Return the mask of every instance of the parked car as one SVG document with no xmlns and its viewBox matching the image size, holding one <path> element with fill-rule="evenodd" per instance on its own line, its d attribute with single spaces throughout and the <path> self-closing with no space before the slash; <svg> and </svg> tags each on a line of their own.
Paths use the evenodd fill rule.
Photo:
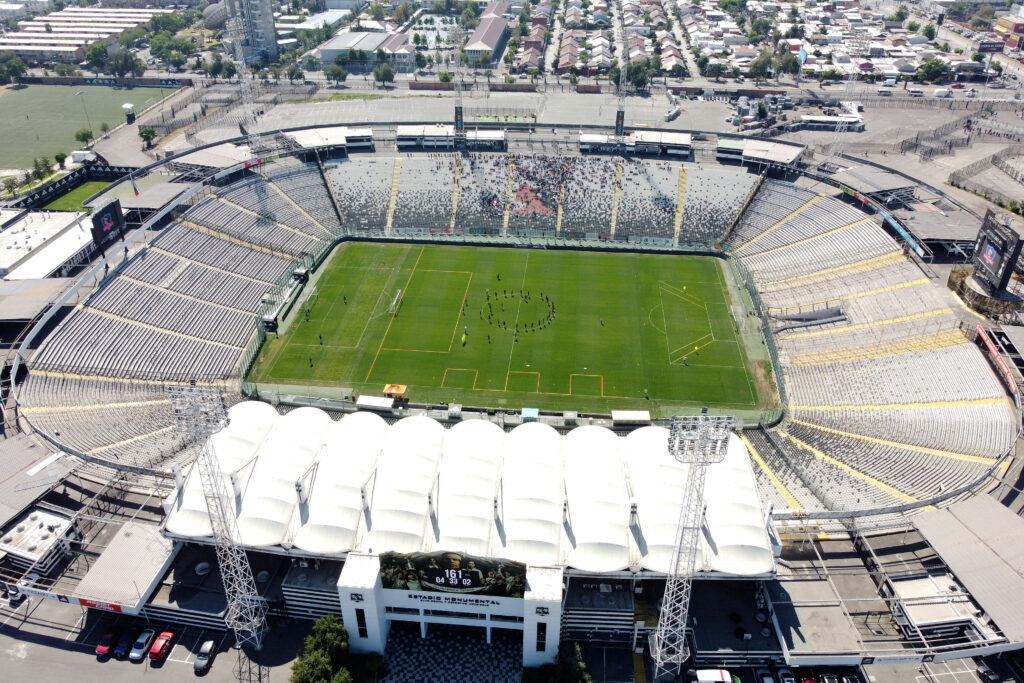
<svg viewBox="0 0 1024 683">
<path fill-rule="evenodd" d="M 141 661 L 146 655 L 149 650 L 155 635 L 154 630 L 146 628 L 137 637 L 128 656 L 130 661 Z"/>
<path fill-rule="evenodd" d="M 988 664 L 981 660 L 977 665 L 976 673 L 981 680 L 990 683 L 1001 683 L 1002 677 L 993 670 Z"/>
<path fill-rule="evenodd" d="M 203 642 L 197 654 L 194 664 L 194 673 L 197 675 L 205 674 L 210 668 L 216 652 L 216 643 L 213 639 Z"/>
<path fill-rule="evenodd" d="M 796 683 L 796 679 L 792 672 L 788 669 L 784 668 L 780 668 L 776 673 L 779 683 Z"/>
<path fill-rule="evenodd" d="M 967 86 L 962 82 L 956 82 L 951 85 L 951 88 L 956 89 L 963 89 Z"/>
<path fill-rule="evenodd" d="M 756 683 L 775 683 L 775 679 L 771 673 L 768 669 L 758 669 L 755 675 L 755 679 Z"/>
<path fill-rule="evenodd" d="M 171 631 L 164 631 L 157 637 L 149 651 L 149 658 L 153 661 L 161 661 L 166 657 L 170 650 L 174 635 Z"/>
<path fill-rule="evenodd" d="M 96 656 L 101 658 L 108 657 L 112 654 L 114 648 L 118 642 L 120 637 L 120 630 L 116 628 L 110 628 L 101 637 L 96 646 L 95 651 Z"/>
<path fill-rule="evenodd" d="M 821 683 L 839 683 L 838 678 L 833 674 L 829 673 L 825 673 L 820 675 L 819 679 Z"/>
<path fill-rule="evenodd" d="M 861 680 L 859 676 L 855 674 L 850 675 L 842 676 L 842 683 L 861 683 Z"/>
<path fill-rule="evenodd" d="M 134 642 L 134 636 L 131 630 L 125 629 L 121 634 L 113 651 L 113 656 L 120 659 L 126 657 L 129 653 Z"/>
</svg>

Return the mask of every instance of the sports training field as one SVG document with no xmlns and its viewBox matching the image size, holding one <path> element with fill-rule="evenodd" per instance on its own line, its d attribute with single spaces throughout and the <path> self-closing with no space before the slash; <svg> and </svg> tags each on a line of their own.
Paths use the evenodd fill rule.
<svg viewBox="0 0 1024 683">
<path fill-rule="evenodd" d="M 101 124 L 106 122 L 111 129 L 124 122 L 123 103 L 132 103 L 138 112 L 172 91 L 155 88 L 117 88 L 98 86 L 30 85 L 19 88 L 6 88 L 0 91 L 0 119 L 4 126 L 4 144 L 0 146 L 0 169 L 20 169 L 31 167 L 34 157 L 47 157 L 52 161 L 55 154 L 61 152 L 68 154 L 82 145 L 74 140 L 75 131 L 87 127 L 86 110 L 96 136 L 101 136 Z M 80 97 L 75 94 L 80 91 L 84 94 Z"/>
<path fill-rule="evenodd" d="M 705 257 L 397 244 L 346 243 L 331 255 L 305 304 L 295 310 L 279 337 L 269 336 L 249 378 L 268 390 L 270 385 L 310 385 L 380 395 L 386 383 L 407 384 L 413 402 L 458 402 L 474 406 L 592 411 L 642 408 L 659 415 L 706 406 L 746 411 L 774 404 L 765 362 L 750 364 L 738 335 L 720 259 Z M 396 313 L 389 312 L 398 291 L 402 295 Z M 742 320 L 746 309 L 736 303 Z"/>
</svg>

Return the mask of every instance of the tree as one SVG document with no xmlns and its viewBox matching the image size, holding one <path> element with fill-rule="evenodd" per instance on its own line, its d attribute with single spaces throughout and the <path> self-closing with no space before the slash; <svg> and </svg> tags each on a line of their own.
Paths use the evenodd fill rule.
<svg viewBox="0 0 1024 683">
<path fill-rule="evenodd" d="M 972 17 L 970 22 L 972 27 L 986 29 L 990 28 L 994 19 L 994 10 L 991 4 L 981 4 Z"/>
<path fill-rule="evenodd" d="M 108 65 L 109 71 L 118 77 L 124 77 L 130 73 L 138 77 L 145 73 L 145 64 L 135 55 L 125 50 L 121 50 L 110 58 Z"/>
<path fill-rule="evenodd" d="M 909 15 L 909 12 L 906 7 L 901 5 L 894 14 L 887 17 L 887 21 L 894 22 L 899 22 L 901 23 L 907 19 Z"/>
<path fill-rule="evenodd" d="M 916 21 L 910 21 L 906 27 L 907 31 L 913 34 L 915 34 L 919 31 L 920 27 L 920 23 Z"/>
<path fill-rule="evenodd" d="M 642 90 L 647 87 L 649 80 L 649 66 L 646 60 L 644 61 L 631 63 L 627 65 L 626 78 L 637 90 Z"/>
<path fill-rule="evenodd" d="M 767 79 L 771 70 L 772 62 L 772 55 L 766 50 L 760 53 L 756 58 L 749 63 L 748 70 L 751 77 L 755 79 L 755 82 Z"/>
<path fill-rule="evenodd" d="M 95 43 L 89 46 L 87 53 L 86 62 L 91 70 L 97 74 L 101 72 L 107 64 L 108 56 L 105 45 L 101 43 Z"/>
<path fill-rule="evenodd" d="M 87 144 L 93 137 L 91 132 L 89 128 L 82 128 L 75 132 L 74 136 L 75 140 L 83 144 Z"/>
<path fill-rule="evenodd" d="M 380 64 L 373 69 L 373 74 L 374 80 L 386 84 L 394 81 L 395 77 L 394 69 L 389 64 L 383 63 L 385 64 Z"/>
<path fill-rule="evenodd" d="M 145 143 L 147 149 L 151 147 L 152 143 L 155 138 L 157 134 L 154 128 L 149 127 L 141 128 L 138 133 L 140 137 Z"/>
<path fill-rule="evenodd" d="M 710 58 L 706 55 L 702 54 L 697 58 L 695 63 L 699 71 L 702 76 L 707 76 L 707 69 L 710 63 Z"/>
<path fill-rule="evenodd" d="M 105 121 L 101 123 L 100 129 L 102 134 L 105 134 L 109 132 L 110 128 L 109 124 Z"/>
<path fill-rule="evenodd" d="M 767 118 L 768 113 L 766 105 L 762 102 L 758 104 L 757 117 L 759 120 L 763 120 Z"/>
<path fill-rule="evenodd" d="M 304 72 L 297 64 L 293 64 L 288 67 L 286 74 L 287 77 L 291 83 L 298 79 L 304 79 Z"/>
<path fill-rule="evenodd" d="M 0 52 L 0 84 L 5 84 L 16 80 L 23 76 L 27 70 L 25 63 L 12 52 Z"/>
<path fill-rule="evenodd" d="M 54 155 L 54 158 L 60 169 L 64 170 L 66 160 L 68 155 L 62 152 L 59 152 Z"/>
<path fill-rule="evenodd" d="M 348 653 L 349 646 L 347 632 L 339 619 L 334 614 L 328 614 L 315 621 L 310 634 L 306 638 L 304 644 L 305 652 L 322 651 L 327 655 L 333 670 L 341 666 Z"/>
<path fill-rule="evenodd" d="M 801 66 L 797 57 L 787 50 L 777 57 L 776 62 L 776 79 L 782 73 L 793 75 L 799 74 Z"/>
<path fill-rule="evenodd" d="M 19 185 L 17 181 L 14 177 L 8 176 L 3 179 L 3 186 L 7 194 L 13 194 Z"/>
<path fill-rule="evenodd" d="M 223 71 L 223 76 L 229 80 L 233 78 L 237 73 L 237 68 L 234 62 L 228 61 L 224 62 Z"/>
<path fill-rule="evenodd" d="M 707 70 L 707 77 L 713 77 L 717 83 L 722 75 L 726 69 L 725 65 L 719 61 L 708 65 Z"/>
<path fill-rule="evenodd" d="M 447 83 L 452 81 L 453 76 L 450 72 L 446 71 L 441 71 L 438 75 L 439 81 L 443 83 Z"/>
<path fill-rule="evenodd" d="M 378 2 L 374 2 L 369 9 L 372 20 L 381 21 L 385 18 L 385 14 L 383 5 Z"/>
<path fill-rule="evenodd" d="M 918 73 L 923 80 L 930 82 L 937 82 L 943 79 L 948 71 L 948 67 L 946 63 L 937 58 L 930 59 L 921 66 Z"/>
<path fill-rule="evenodd" d="M 482 51 L 477 61 L 480 66 L 489 66 L 492 61 L 492 56 L 491 52 L 487 51 Z"/>
<path fill-rule="evenodd" d="M 169 53 L 168 59 L 169 65 L 175 69 L 179 69 L 186 63 L 186 56 L 181 52 L 177 51 L 173 51 Z"/>
<path fill-rule="evenodd" d="M 296 658 L 292 666 L 291 683 L 327 683 L 331 679 L 333 670 L 327 653 L 318 650 L 305 653 Z"/>
<path fill-rule="evenodd" d="M 937 30 L 934 24 L 930 23 L 927 23 L 922 30 L 922 34 L 930 41 L 934 40 L 937 34 Z"/>
<path fill-rule="evenodd" d="M 421 52 L 416 52 L 414 58 L 415 66 L 420 69 L 424 68 L 427 64 L 427 59 L 425 55 Z"/>
<path fill-rule="evenodd" d="M 328 67 L 325 71 L 325 76 L 328 81 L 340 84 L 344 82 L 349 74 L 347 70 L 341 66 L 336 64 Z"/>
<path fill-rule="evenodd" d="M 981 53 L 977 52 L 976 52 L 971 55 L 971 60 L 980 63 L 984 62 L 984 57 Z"/>
<path fill-rule="evenodd" d="M 330 683 L 353 683 L 353 679 L 351 673 L 345 668 L 340 668 L 334 675 L 331 679 Z"/>
</svg>

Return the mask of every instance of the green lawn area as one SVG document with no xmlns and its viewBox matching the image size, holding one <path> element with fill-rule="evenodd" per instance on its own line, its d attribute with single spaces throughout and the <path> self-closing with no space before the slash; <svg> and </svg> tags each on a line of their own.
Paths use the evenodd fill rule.
<svg viewBox="0 0 1024 683">
<path fill-rule="evenodd" d="M 124 121 L 123 103 L 133 103 L 138 113 L 161 98 L 160 88 L 116 88 L 104 86 L 29 85 L 21 88 L 7 89 L 0 93 L 0 119 L 3 123 L 4 144 L 0 146 L 0 169 L 22 169 L 31 167 L 34 158 L 45 157 L 52 159 L 57 152 L 69 153 L 81 146 L 73 137 L 76 131 L 87 126 L 82 99 L 96 137 L 100 136 L 102 122 L 113 128 Z M 78 91 L 85 93 L 82 97 L 75 96 Z M 164 89 L 165 96 L 171 91 Z"/>
<path fill-rule="evenodd" d="M 278 385 L 337 388 L 380 396 L 385 383 L 408 384 L 410 399 L 417 402 L 458 402 L 473 406 L 592 411 L 644 408 L 659 416 L 704 407 L 750 412 L 778 403 L 765 376 L 749 363 L 731 312 L 722 261 L 713 257 L 349 242 L 340 246 L 325 264 L 304 305 L 296 308 L 279 337 L 269 336 L 249 376 L 265 390 L 282 390 Z M 395 315 L 388 311 L 399 289 L 403 294 Z"/>
<path fill-rule="evenodd" d="M 49 203 L 42 208 L 46 210 L 63 211 L 83 211 L 82 202 L 99 191 L 110 185 L 110 183 L 105 181 L 86 181 L 81 185 L 65 195 Z"/>
</svg>

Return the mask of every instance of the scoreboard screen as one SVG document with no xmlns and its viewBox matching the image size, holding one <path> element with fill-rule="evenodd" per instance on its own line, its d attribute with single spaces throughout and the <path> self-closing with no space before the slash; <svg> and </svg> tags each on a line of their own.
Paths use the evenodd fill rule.
<svg viewBox="0 0 1024 683">
<path fill-rule="evenodd" d="M 987 282 L 998 292 L 1005 289 L 1009 281 L 1020 253 L 1022 244 L 1020 236 L 1012 227 L 1002 222 L 990 209 L 985 216 L 977 237 L 972 262 L 976 269 L 976 274 Z"/>
<path fill-rule="evenodd" d="M 112 199 L 94 208 L 92 215 L 92 223 L 91 234 L 94 244 L 101 248 L 123 235 L 126 223 L 121 208 L 120 199 Z"/>
<path fill-rule="evenodd" d="M 380 570 L 383 587 L 387 588 L 416 591 L 427 591 L 522 598 L 525 590 L 525 577 L 526 569 L 525 564 L 502 559 L 483 558 L 455 552 L 411 553 L 388 553 L 380 553 Z"/>
</svg>

